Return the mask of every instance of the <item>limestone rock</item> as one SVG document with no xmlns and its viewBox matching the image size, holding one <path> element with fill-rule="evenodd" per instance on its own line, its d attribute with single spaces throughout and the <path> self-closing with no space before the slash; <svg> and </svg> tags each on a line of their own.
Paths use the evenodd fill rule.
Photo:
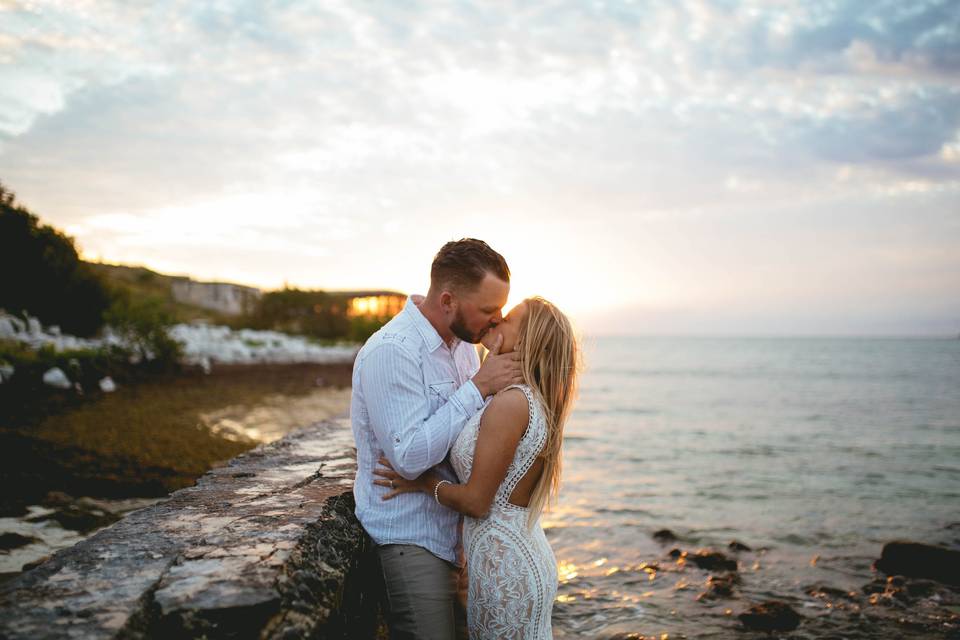
<svg viewBox="0 0 960 640">
<path fill-rule="evenodd" d="M 72 384 L 63 371 L 58 367 L 53 367 L 44 373 L 43 378 L 43 382 L 49 386 L 61 389 L 68 389 L 72 388 Z"/>
<path fill-rule="evenodd" d="M 137 511 L 0 586 L 0 638 L 22 640 L 44 637 L 125 638 L 373 638 L 378 627 L 379 584 L 371 561 L 371 544 L 354 516 L 351 487 L 355 468 L 352 433 L 346 420 L 316 424 L 241 455 L 199 479 L 197 485 L 173 493 L 167 500 Z"/>
<path fill-rule="evenodd" d="M 17 324 L 17 318 L 0 312 L 0 339 L 5 339 L 10 340 L 15 338 L 23 330 Z"/>
</svg>

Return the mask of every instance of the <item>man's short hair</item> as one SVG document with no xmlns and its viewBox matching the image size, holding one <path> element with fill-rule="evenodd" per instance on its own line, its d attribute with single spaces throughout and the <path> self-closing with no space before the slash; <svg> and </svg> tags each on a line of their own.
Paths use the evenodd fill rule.
<svg viewBox="0 0 960 640">
<path fill-rule="evenodd" d="M 434 258 L 431 269 L 431 290 L 444 288 L 459 292 L 470 292 L 475 290 L 483 280 L 488 272 L 505 282 L 509 282 L 510 272 L 505 259 L 482 240 L 470 238 L 447 242 L 438 252 Z"/>
</svg>

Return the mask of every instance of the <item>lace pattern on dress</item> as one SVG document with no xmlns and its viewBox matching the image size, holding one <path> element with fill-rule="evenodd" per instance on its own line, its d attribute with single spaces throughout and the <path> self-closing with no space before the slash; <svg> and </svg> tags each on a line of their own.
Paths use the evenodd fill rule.
<svg viewBox="0 0 960 640">
<path fill-rule="evenodd" d="M 469 579 L 468 600 L 468 625 L 471 639 L 491 638 L 544 639 L 552 637 L 550 616 L 557 588 L 556 560 L 538 521 L 532 529 L 527 528 L 528 509 L 508 502 L 517 484 L 528 472 L 543 449 L 547 434 L 544 414 L 531 389 L 525 385 L 513 385 L 507 388 L 519 388 L 527 397 L 529 412 L 527 428 L 519 443 L 504 480 L 497 491 L 489 515 L 479 519 L 466 517 L 464 523 L 464 541 Z M 482 411 L 471 419 L 458 438 L 451 452 L 451 461 L 462 483 L 469 481 Z"/>
</svg>

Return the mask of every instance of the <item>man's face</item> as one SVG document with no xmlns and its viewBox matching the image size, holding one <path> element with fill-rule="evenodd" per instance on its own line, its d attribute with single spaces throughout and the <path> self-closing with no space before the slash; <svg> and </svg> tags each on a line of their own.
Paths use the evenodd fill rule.
<svg viewBox="0 0 960 640">
<path fill-rule="evenodd" d="M 488 272 L 477 288 L 471 292 L 454 295 L 455 310 L 454 317 L 450 325 L 450 329 L 459 339 L 471 343 L 478 343 L 488 331 L 502 320 L 501 312 L 503 307 L 506 303 L 509 292 L 509 284 L 505 282 Z"/>
</svg>

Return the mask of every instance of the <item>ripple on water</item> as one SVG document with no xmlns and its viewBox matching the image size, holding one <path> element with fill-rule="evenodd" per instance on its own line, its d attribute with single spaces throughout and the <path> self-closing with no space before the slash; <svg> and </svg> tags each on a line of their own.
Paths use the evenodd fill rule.
<svg viewBox="0 0 960 640">
<path fill-rule="evenodd" d="M 569 430 L 564 482 L 557 510 L 544 518 L 555 554 L 568 570 L 556 601 L 554 627 L 558 638 L 601 637 L 628 632 L 648 637 L 728 638 L 738 635 L 735 614 L 754 601 L 773 596 L 792 602 L 812 620 L 829 616 L 825 604 L 804 593 L 804 585 L 822 582 L 838 589 L 858 590 L 873 577 L 871 565 L 886 541 L 902 537 L 935 540 L 957 536 L 943 524 L 957 498 L 960 397 L 943 391 L 960 387 L 960 345 L 941 341 L 612 339 L 598 342 L 582 387 L 581 408 Z M 698 601 L 711 574 L 666 555 L 674 545 L 686 552 L 710 548 L 736 558 L 743 581 L 732 600 Z M 672 528 L 681 539 L 666 546 L 655 542 L 649 534 L 661 528 Z M 839 626 L 832 629 L 834 637 L 867 638 L 870 632 Z M 754 549 L 733 554 L 726 546 L 734 538 Z M 624 368 L 644 377 L 641 385 Z M 908 367 L 913 377 L 899 375 Z"/>
</svg>

